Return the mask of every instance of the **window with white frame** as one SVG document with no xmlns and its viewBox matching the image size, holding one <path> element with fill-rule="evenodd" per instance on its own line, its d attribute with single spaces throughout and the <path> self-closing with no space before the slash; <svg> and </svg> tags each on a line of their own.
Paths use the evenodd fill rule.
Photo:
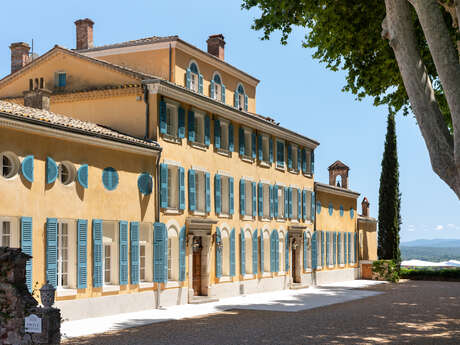
<svg viewBox="0 0 460 345">
<path fill-rule="evenodd" d="M 230 189 L 229 182 L 230 178 L 227 176 L 222 175 L 221 178 L 221 214 L 224 215 L 229 215 L 230 213 L 230 196 L 229 187 Z"/>
<path fill-rule="evenodd" d="M 298 171 L 298 158 L 299 160 L 298 153 L 298 149 L 297 145 L 295 145 L 291 144 L 291 152 L 292 166 L 292 170 L 297 171 Z"/>
<path fill-rule="evenodd" d="M 0 216 L 0 247 L 20 248 L 20 232 L 19 219 L 15 217 L 4 217 Z"/>
<path fill-rule="evenodd" d="M 76 225 L 75 221 L 63 220 L 58 220 L 57 229 L 57 287 L 59 289 L 72 288 L 76 288 L 76 264 L 77 266 L 76 257 Z"/>
<path fill-rule="evenodd" d="M 226 120 L 220 118 L 218 120 L 220 127 L 220 144 L 219 149 L 221 150 L 228 151 L 229 149 L 229 125 L 230 123 Z"/>
<path fill-rule="evenodd" d="M 278 218 L 281 219 L 285 218 L 285 191 L 283 186 L 278 186 Z"/>
<path fill-rule="evenodd" d="M 119 244 L 119 231 L 118 222 L 112 221 L 102 221 L 103 237 L 103 244 L 104 258 L 103 263 L 104 285 L 119 285 Z"/>
<path fill-rule="evenodd" d="M 247 109 L 245 107 L 245 91 L 242 85 L 240 84 L 238 87 L 237 92 L 238 90 L 238 96 L 239 108 L 247 111 Z"/>
<path fill-rule="evenodd" d="M 196 207 L 195 211 L 197 212 L 204 213 L 206 212 L 206 181 L 205 172 L 196 170 L 195 173 L 195 177 L 196 199 Z"/>
<path fill-rule="evenodd" d="M 178 231 L 175 226 L 171 226 L 168 230 L 168 281 L 177 281 L 179 278 L 179 242 Z"/>
<path fill-rule="evenodd" d="M 11 152 L 3 152 L 1 153 L 0 154 L 0 172 L 2 177 L 6 178 L 10 178 L 14 176 L 18 173 L 20 167 L 20 163 L 19 159 L 15 153 Z"/>
<path fill-rule="evenodd" d="M 194 127 L 195 131 L 195 143 L 203 144 L 204 146 L 205 136 L 205 117 L 204 113 L 199 112 L 195 111 L 194 121 L 195 121 Z"/>
<path fill-rule="evenodd" d="M 285 145 L 284 141 L 278 140 L 276 142 L 276 167 L 284 169 L 285 167 Z"/>
<path fill-rule="evenodd" d="M 245 128 L 244 131 L 244 155 L 248 157 L 252 157 L 252 150 L 253 152 L 252 143 L 252 130 L 247 128 Z"/>
<path fill-rule="evenodd" d="M 1 224 L 1 229 L 2 231 L 1 236 L 0 240 L 1 238 L 0 246 L 5 247 L 10 247 L 11 243 L 11 236 L 12 238 L 11 229 L 11 223 L 7 221 L 2 221 Z"/>
<path fill-rule="evenodd" d="M 229 276 L 230 274 L 230 247 L 229 236 L 229 232 L 227 229 L 223 229 L 221 233 L 222 249 L 222 276 Z"/>
<path fill-rule="evenodd" d="M 248 228 L 244 233 L 245 241 L 245 270 L 246 274 L 252 274 L 253 269 L 252 264 L 252 239 L 251 232 Z"/>
<path fill-rule="evenodd" d="M 311 158 L 312 150 L 307 150 L 306 153 L 306 167 L 307 171 L 306 172 L 307 174 L 311 174 L 312 173 L 311 168 Z"/>
<path fill-rule="evenodd" d="M 193 91 L 198 92 L 199 74 L 198 68 L 196 64 L 193 62 L 192 62 L 189 67 L 190 73 L 190 89 Z"/>
<path fill-rule="evenodd" d="M 281 231 L 279 233 L 279 263 L 280 267 L 279 268 L 279 272 L 284 272 L 285 266 L 285 240 L 284 233 L 285 232 Z"/>
<path fill-rule="evenodd" d="M 270 148 L 269 147 L 270 143 L 269 136 L 264 134 L 262 136 L 262 161 L 268 164 L 270 163 L 270 151 L 269 153 Z"/>
<path fill-rule="evenodd" d="M 178 209 L 179 207 L 179 167 L 174 165 L 168 164 L 168 208 L 174 209 Z"/>
<path fill-rule="evenodd" d="M 252 181 L 245 181 L 245 215 L 248 216 L 252 216 L 253 214 L 253 194 Z"/>
<path fill-rule="evenodd" d="M 140 272 L 139 276 L 140 282 L 153 282 L 153 225 L 150 223 L 141 223 L 139 231 L 139 251 L 140 255 L 139 262 L 139 268 Z"/>
<path fill-rule="evenodd" d="M 222 81 L 218 73 L 215 73 L 213 79 L 214 92 L 213 97 L 215 100 L 222 101 Z"/>
<path fill-rule="evenodd" d="M 262 185 L 263 197 L 263 218 L 266 219 L 270 218 L 270 187 L 268 184 L 264 184 Z"/>
<path fill-rule="evenodd" d="M 291 187 L 292 193 L 292 212 L 291 219 L 295 220 L 298 219 L 298 211 L 299 213 L 298 204 L 299 198 L 301 197 L 298 192 L 298 189 L 293 187 L 292 189 Z"/>
<path fill-rule="evenodd" d="M 268 231 L 264 229 L 263 236 L 264 256 L 264 264 L 263 271 L 265 272 L 269 272 L 271 271 L 270 266 L 270 236 Z"/>
<path fill-rule="evenodd" d="M 312 219 L 312 212 L 311 214 L 312 209 L 311 205 L 312 201 L 312 191 L 307 190 L 306 193 L 306 215 L 305 217 L 306 219 L 311 221 Z"/>
<path fill-rule="evenodd" d="M 167 103 L 166 106 L 166 134 L 170 136 L 175 138 L 178 137 L 178 110 L 177 105 L 171 103 Z"/>
</svg>

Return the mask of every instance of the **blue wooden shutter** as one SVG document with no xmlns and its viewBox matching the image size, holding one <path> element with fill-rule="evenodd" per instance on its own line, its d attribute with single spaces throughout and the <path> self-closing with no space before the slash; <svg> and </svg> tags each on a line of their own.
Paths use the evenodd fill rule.
<svg viewBox="0 0 460 345">
<path fill-rule="evenodd" d="M 230 276 L 235 276 L 235 231 L 234 227 L 231 231 L 230 236 Z"/>
<path fill-rule="evenodd" d="M 302 218 L 304 222 L 306 221 L 307 217 L 307 192 L 306 190 L 302 190 Z"/>
<path fill-rule="evenodd" d="M 359 246 L 358 239 L 358 235 L 355 231 L 354 236 L 354 262 L 355 264 L 358 260 L 359 256 Z"/>
<path fill-rule="evenodd" d="M 82 187 L 86 189 L 88 188 L 88 164 L 83 164 L 85 165 L 81 165 L 77 172 L 77 180 Z"/>
<path fill-rule="evenodd" d="M 220 143 L 221 139 L 221 131 L 220 120 L 216 119 L 214 121 L 214 144 L 217 149 L 221 147 Z"/>
<path fill-rule="evenodd" d="M 269 157 L 270 163 L 273 163 L 273 140 L 270 136 L 269 138 Z"/>
<path fill-rule="evenodd" d="M 23 177 L 27 180 L 32 183 L 34 180 L 34 156 L 32 155 L 27 155 L 23 160 L 21 166 L 21 170 Z"/>
<path fill-rule="evenodd" d="M 168 206 L 168 165 L 163 163 L 161 164 L 160 165 L 160 200 L 161 208 L 167 208 Z"/>
<path fill-rule="evenodd" d="M 258 272 L 258 231 L 259 230 L 255 229 L 252 235 L 252 272 L 253 274 L 257 274 Z"/>
<path fill-rule="evenodd" d="M 258 184 L 258 213 L 259 217 L 263 218 L 263 185 L 260 181 Z"/>
<path fill-rule="evenodd" d="M 130 247 L 131 261 L 130 272 L 131 284 L 135 285 L 139 283 L 140 256 L 139 241 L 139 222 L 130 222 Z"/>
<path fill-rule="evenodd" d="M 138 180 L 138 188 L 140 192 L 144 195 L 147 195 L 152 193 L 153 184 L 153 180 L 151 175 L 148 173 L 144 172 L 139 175 Z"/>
<path fill-rule="evenodd" d="M 230 123 L 228 127 L 229 127 L 228 129 L 229 131 L 228 136 L 229 148 L 228 148 L 230 152 L 234 151 L 234 129 L 232 124 Z"/>
<path fill-rule="evenodd" d="M 124 221 L 120 221 L 119 224 L 119 282 L 120 285 L 124 285 L 128 284 L 128 222 Z"/>
<path fill-rule="evenodd" d="M 244 110 L 247 111 L 248 111 L 248 97 L 245 93 L 244 98 Z"/>
<path fill-rule="evenodd" d="M 191 72 L 190 68 L 187 68 L 186 73 L 186 88 L 189 89 L 191 88 Z"/>
<path fill-rule="evenodd" d="M 85 289 L 87 286 L 87 228 L 88 224 L 87 220 L 79 219 L 77 221 L 77 289 Z"/>
<path fill-rule="evenodd" d="M 239 103 L 239 99 L 238 92 L 239 91 L 235 90 L 234 95 L 234 107 L 238 109 L 240 108 Z"/>
<path fill-rule="evenodd" d="M 194 111 L 190 110 L 188 112 L 188 139 L 190 142 L 194 142 L 195 140 L 195 120 Z"/>
<path fill-rule="evenodd" d="M 316 269 L 317 267 L 317 233 L 316 231 L 312 233 L 311 244 L 312 254 L 311 252 L 312 258 L 311 260 L 312 264 L 312 269 Z"/>
<path fill-rule="evenodd" d="M 195 171 L 191 169 L 188 171 L 188 175 L 189 197 L 189 207 L 190 211 L 195 211 L 196 207 L 196 186 Z"/>
<path fill-rule="evenodd" d="M 255 217 L 257 216 L 257 192 L 256 183 L 254 182 L 252 182 L 252 216 Z"/>
<path fill-rule="evenodd" d="M 285 271 L 288 272 L 289 270 L 289 238 L 289 234 L 290 233 L 286 232 L 285 243 Z"/>
<path fill-rule="evenodd" d="M 199 74 L 198 77 L 198 92 L 201 94 L 203 94 L 203 78 L 202 74 Z"/>
<path fill-rule="evenodd" d="M 260 268 L 262 274 L 264 271 L 264 244 L 263 235 L 263 231 L 261 228 L 260 237 Z"/>
<path fill-rule="evenodd" d="M 245 215 L 245 181 L 244 179 L 240 179 L 240 213 L 241 215 Z"/>
<path fill-rule="evenodd" d="M 278 199 L 278 186 L 276 185 L 274 185 L 273 190 L 274 209 L 274 218 L 278 218 L 278 208 L 279 210 L 278 204 L 279 200 Z"/>
<path fill-rule="evenodd" d="M 160 223 L 156 222 L 158 223 L 154 223 L 154 282 L 160 283 L 162 282 L 166 282 L 168 278 L 167 275 L 167 251 L 165 252 L 165 248 L 167 249 L 167 235 L 166 226 L 164 223 Z M 166 257 L 166 262 L 164 261 Z M 164 268 L 166 264 L 166 269 Z"/>
<path fill-rule="evenodd" d="M 256 159 L 256 140 L 257 142 L 256 138 L 256 134 L 255 131 L 252 131 L 251 137 L 252 141 L 251 149 L 252 153 L 252 158 L 255 159 Z"/>
<path fill-rule="evenodd" d="M 289 189 L 288 187 L 284 187 L 284 218 L 288 218 L 290 217 L 289 208 Z"/>
<path fill-rule="evenodd" d="M 289 212 L 289 216 L 287 217 L 292 218 L 293 216 L 293 204 L 292 206 L 293 198 L 293 189 L 294 188 L 290 187 L 288 189 L 289 196 L 288 201 Z"/>
<path fill-rule="evenodd" d="M 46 164 L 46 183 L 49 184 L 53 183 L 56 179 L 58 175 L 58 168 L 56 163 L 51 157 L 47 157 Z"/>
<path fill-rule="evenodd" d="M 239 127 L 239 152 L 240 156 L 243 156 L 245 152 L 245 146 L 244 133 L 244 129 L 241 127 Z"/>
<path fill-rule="evenodd" d="M 321 245 L 321 266 L 324 267 L 325 265 L 325 256 L 324 235 L 325 232 L 324 231 L 320 231 L 321 237 L 320 235 Z"/>
<path fill-rule="evenodd" d="M 244 276 L 246 274 L 245 265 L 245 258 L 246 254 L 245 249 L 245 238 L 243 229 L 241 227 L 240 232 L 240 274 Z"/>
<path fill-rule="evenodd" d="M 275 259 L 276 261 L 275 255 L 276 257 L 275 248 L 275 239 L 274 230 L 273 230 L 270 235 L 270 272 L 275 272 Z"/>
<path fill-rule="evenodd" d="M 229 180 L 229 207 L 230 215 L 233 215 L 234 213 L 234 181 L 233 177 L 230 177 Z"/>
<path fill-rule="evenodd" d="M 221 84 L 221 102 L 225 104 L 226 103 L 226 99 L 225 95 L 226 93 L 226 89 L 224 84 Z"/>
<path fill-rule="evenodd" d="M 314 174 L 314 152 L 315 151 L 311 150 L 311 162 L 310 166 L 311 174 Z"/>
<path fill-rule="evenodd" d="M 307 263 L 307 236 L 305 231 L 303 234 L 303 267 L 305 271 L 308 268 Z"/>
<path fill-rule="evenodd" d="M 20 221 L 21 233 L 21 248 L 22 252 L 32 257 L 32 232 L 33 234 L 32 227 L 32 217 L 21 217 Z M 26 284 L 29 292 L 32 292 L 32 259 L 28 259 L 26 263 L 26 273 L 25 271 L 26 279 Z"/>
<path fill-rule="evenodd" d="M 326 232 L 326 265 L 329 266 L 331 264 L 330 259 L 330 238 L 331 232 Z"/>
<path fill-rule="evenodd" d="M 102 287 L 103 279 L 102 262 L 103 264 L 103 241 L 102 224 L 102 220 L 97 219 L 93 219 L 92 224 L 92 238 L 93 246 L 92 251 L 93 249 L 93 287 Z"/>
<path fill-rule="evenodd" d="M 222 198 L 221 181 L 221 176 L 218 174 L 216 174 L 215 177 L 214 189 L 215 193 L 215 211 L 217 215 L 221 213 L 221 202 Z"/>
<path fill-rule="evenodd" d="M 160 133 L 162 134 L 166 134 L 167 132 L 166 112 L 166 102 L 164 101 L 160 101 L 159 106 L 159 115 Z"/>
<path fill-rule="evenodd" d="M 301 150 L 298 146 L 297 151 L 297 169 L 300 173 L 301 169 Z"/>
<path fill-rule="evenodd" d="M 292 146 L 293 145 L 289 144 L 287 146 L 288 163 L 288 167 L 289 169 L 293 169 L 292 154 Z"/>
<path fill-rule="evenodd" d="M 185 210 L 185 171 L 183 167 L 179 167 L 178 169 L 179 177 L 179 209 L 181 210 Z"/>
<path fill-rule="evenodd" d="M 262 137 L 263 137 L 259 132 L 258 139 L 258 157 L 259 161 L 263 161 L 263 150 Z"/>
<path fill-rule="evenodd" d="M 348 232 L 348 251 L 349 263 L 353 263 L 351 253 L 352 255 L 351 248 L 351 232 Z"/>
<path fill-rule="evenodd" d="M 274 217 L 274 204 L 273 187 L 271 184 L 269 187 L 269 217 L 272 218 Z"/>
<path fill-rule="evenodd" d="M 47 218 L 46 227 L 46 279 L 49 283 L 55 287 L 57 286 L 57 263 L 58 229 L 58 224 L 56 218 Z"/>
<path fill-rule="evenodd" d="M 181 138 L 185 138 L 185 112 L 184 108 L 180 107 L 179 106 L 178 113 L 178 137 Z"/>
<path fill-rule="evenodd" d="M 206 207 L 206 212 L 209 213 L 210 213 L 211 209 L 211 195 L 210 178 L 210 174 L 211 173 L 207 172 L 205 174 L 205 188 L 206 196 L 205 194 L 206 200 L 205 199 Z"/>
<path fill-rule="evenodd" d="M 186 230 L 185 226 L 183 226 L 180 231 L 179 236 L 179 281 L 185 281 L 186 271 L 186 266 L 185 262 L 186 256 Z"/>
<path fill-rule="evenodd" d="M 279 272 L 280 271 L 279 250 L 279 235 L 278 231 L 275 230 L 275 272 Z"/>
<path fill-rule="evenodd" d="M 297 203 L 298 201 L 297 210 L 297 216 L 299 223 L 302 217 L 302 197 L 301 190 L 299 189 L 297 189 Z"/>
<path fill-rule="evenodd" d="M 206 114 L 204 118 L 205 122 L 204 140 L 204 144 L 207 146 L 211 145 L 210 144 L 210 118 L 208 114 Z"/>
<path fill-rule="evenodd" d="M 343 245 L 344 251 L 344 264 L 346 265 L 348 263 L 347 250 L 347 237 L 346 232 L 343 232 L 343 236 L 344 246 Z"/>
<path fill-rule="evenodd" d="M 337 256 L 338 260 L 337 260 L 339 265 L 343 264 L 342 263 L 341 253 L 342 251 L 341 244 L 342 239 L 341 232 L 338 232 L 337 247 Z"/>
<path fill-rule="evenodd" d="M 333 265 L 336 266 L 337 262 L 337 232 L 333 232 L 332 235 L 333 233 Z"/>
<path fill-rule="evenodd" d="M 215 81 L 213 80 L 211 80 L 210 87 L 210 96 L 213 100 L 215 97 Z"/>
<path fill-rule="evenodd" d="M 222 276 L 222 249 L 217 245 L 218 243 L 222 243 L 221 234 L 219 227 L 216 227 L 216 272 L 216 277 L 219 278 Z"/>
<path fill-rule="evenodd" d="M 310 192 L 311 194 L 311 205 L 310 203 L 311 211 L 311 215 L 310 220 L 313 222 L 315 218 L 315 207 L 316 203 L 315 196 L 315 192 Z"/>
<path fill-rule="evenodd" d="M 302 148 L 301 153 L 302 167 L 302 171 L 304 174 L 307 173 L 307 166 L 306 149 L 304 148 Z"/>
</svg>

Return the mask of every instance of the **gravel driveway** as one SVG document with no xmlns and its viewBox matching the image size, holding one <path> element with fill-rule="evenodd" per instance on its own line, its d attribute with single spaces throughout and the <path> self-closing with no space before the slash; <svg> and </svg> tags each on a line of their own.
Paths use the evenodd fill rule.
<svg viewBox="0 0 460 345">
<path fill-rule="evenodd" d="M 87 337 L 67 339 L 63 344 L 96 345 L 176 344 L 181 345 L 195 344 L 199 345 L 212 344 L 220 345 L 227 344 L 447 344 L 460 344 L 460 282 L 451 282 L 406 281 L 398 284 L 379 285 L 365 289 L 383 291 L 383 294 L 358 300 L 314 309 L 295 312 L 284 312 L 245 310 L 232 310 L 202 317 L 165 322 Z"/>
</svg>

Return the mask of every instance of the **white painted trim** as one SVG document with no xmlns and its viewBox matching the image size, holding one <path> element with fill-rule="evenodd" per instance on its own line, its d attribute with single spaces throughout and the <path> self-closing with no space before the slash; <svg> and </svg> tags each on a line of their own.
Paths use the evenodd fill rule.
<svg viewBox="0 0 460 345">
<path fill-rule="evenodd" d="M 196 166 L 192 166 L 192 170 L 203 172 L 208 173 L 209 171 L 205 168 L 200 167 Z"/>
<path fill-rule="evenodd" d="M 180 282 L 176 281 L 170 281 L 168 280 L 165 284 L 165 288 L 179 288 L 181 286 Z"/>
<path fill-rule="evenodd" d="M 102 290 L 104 292 L 109 292 L 120 291 L 120 286 L 118 285 L 110 285 L 106 284 L 108 285 L 103 285 Z"/>
<path fill-rule="evenodd" d="M 234 277 L 228 276 L 221 276 L 219 279 L 219 283 L 224 282 L 230 282 L 234 280 L 232 278 Z"/>
<path fill-rule="evenodd" d="M 240 178 L 246 180 L 244 181 L 256 182 L 256 180 L 254 178 L 246 176 L 244 176 Z"/>
<path fill-rule="evenodd" d="M 123 54 L 133 53 L 145 51 L 151 51 L 156 50 L 169 49 L 169 45 L 171 44 L 171 48 L 176 48 L 176 41 L 167 41 L 165 42 L 161 42 L 142 45 L 131 46 L 123 47 L 119 47 L 97 50 L 98 51 L 81 52 L 80 54 L 90 57 L 95 58 L 105 56 Z"/>
<path fill-rule="evenodd" d="M 232 174 L 228 172 L 223 170 L 219 170 L 218 169 L 217 174 L 228 177 L 233 177 L 233 175 L 230 175 Z"/>
<path fill-rule="evenodd" d="M 196 66 L 198 70 L 198 75 L 202 73 L 200 73 L 200 68 L 198 63 L 195 59 L 191 58 L 190 60 L 189 58 L 189 63 L 187 64 L 187 68 L 188 70 L 193 62 Z M 191 73 L 193 73 L 192 71 Z"/>
<path fill-rule="evenodd" d="M 178 167 L 182 167 L 180 163 L 176 161 L 167 159 L 165 158 L 163 161 L 164 164 L 171 165 Z"/>
<path fill-rule="evenodd" d="M 169 231 L 171 227 L 174 227 L 176 229 L 177 235 L 178 237 L 179 232 L 181 228 L 181 227 L 176 219 L 170 219 L 166 224 L 166 228 L 169 235 Z"/>
</svg>

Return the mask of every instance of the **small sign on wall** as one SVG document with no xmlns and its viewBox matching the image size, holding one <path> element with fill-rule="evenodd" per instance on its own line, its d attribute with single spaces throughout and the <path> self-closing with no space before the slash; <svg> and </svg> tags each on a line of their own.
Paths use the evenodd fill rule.
<svg viewBox="0 0 460 345">
<path fill-rule="evenodd" d="M 37 316 L 38 315 L 32 314 L 25 318 L 25 332 L 28 333 L 41 333 L 42 331 L 42 319 Z"/>
</svg>

